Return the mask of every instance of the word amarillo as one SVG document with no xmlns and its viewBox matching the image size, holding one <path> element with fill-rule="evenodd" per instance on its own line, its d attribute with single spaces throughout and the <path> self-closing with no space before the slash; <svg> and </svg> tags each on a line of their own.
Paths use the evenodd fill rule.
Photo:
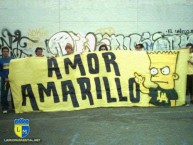
<svg viewBox="0 0 193 145">
<path fill-rule="evenodd" d="M 112 79 L 115 84 L 117 92 L 117 97 L 112 97 L 111 89 L 111 85 L 108 77 L 93 77 L 95 78 L 86 77 L 86 73 L 85 68 L 81 59 L 80 55 L 74 55 L 74 63 L 68 58 L 64 58 L 64 66 L 66 74 L 69 74 L 69 67 L 76 69 L 78 65 L 81 77 L 76 78 L 75 81 L 69 80 L 60 80 L 60 87 L 58 87 L 58 81 L 57 82 L 57 86 L 55 81 L 47 82 L 47 86 L 45 86 L 41 83 L 37 84 L 38 93 L 39 97 L 35 97 L 31 84 L 21 85 L 22 97 L 22 106 L 26 106 L 26 99 L 28 96 L 33 110 L 39 110 L 37 103 L 37 101 L 44 102 L 45 100 L 45 95 L 48 97 L 53 96 L 54 103 L 58 103 L 62 100 L 63 102 L 67 102 L 70 96 L 72 103 L 73 107 L 80 107 L 77 97 L 81 97 L 82 100 L 89 100 L 90 105 L 94 105 L 94 99 L 102 99 L 103 95 L 102 91 L 105 91 L 107 103 L 110 103 L 120 101 L 128 101 L 127 96 L 122 96 L 122 89 L 120 79 L 119 77 L 110 78 L 112 84 Z M 101 53 L 104 60 L 106 69 L 107 72 L 111 72 L 111 65 L 116 76 L 120 76 L 120 73 L 118 65 L 116 61 L 116 56 L 112 52 Z M 131 103 L 136 103 L 140 101 L 139 85 L 136 83 L 134 78 L 128 78 L 128 87 L 130 99 Z M 90 53 L 87 55 L 88 69 L 90 74 L 99 74 L 99 59 L 95 53 Z M 62 78 L 62 77 L 58 64 L 57 60 L 53 58 L 47 60 L 48 70 L 48 78 L 53 77 L 54 72 L 56 75 L 58 80 Z M 95 83 L 95 92 L 91 91 L 91 84 Z M 77 91 L 75 90 L 80 88 L 81 96 L 77 96 Z M 58 94 L 57 89 L 61 89 L 62 94 Z M 104 85 L 104 89 L 101 88 L 102 81 Z M 77 84 L 72 84 L 75 83 Z"/>
</svg>

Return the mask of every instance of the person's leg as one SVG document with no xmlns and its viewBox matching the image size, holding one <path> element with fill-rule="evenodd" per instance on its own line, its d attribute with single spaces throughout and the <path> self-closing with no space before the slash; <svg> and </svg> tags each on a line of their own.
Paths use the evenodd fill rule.
<svg viewBox="0 0 193 145">
<path fill-rule="evenodd" d="M 15 109 L 14 105 L 13 98 L 11 90 L 10 91 L 11 101 L 12 109 Z"/>
<path fill-rule="evenodd" d="M 193 75 L 190 75 L 189 78 L 190 82 L 189 80 L 189 85 L 190 99 L 190 103 L 192 103 L 193 105 Z"/>
<path fill-rule="evenodd" d="M 7 85 L 3 79 L 1 82 L 1 101 L 2 111 L 4 111 L 9 109 L 9 105 L 7 95 L 8 97 L 8 89 L 9 91 L 8 83 Z"/>
<path fill-rule="evenodd" d="M 190 103 L 190 81 L 191 83 L 190 79 L 190 75 L 187 75 L 186 86 L 186 99 L 185 103 L 188 107 Z"/>
<path fill-rule="evenodd" d="M 186 88 L 186 96 L 188 96 L 190 91 L 189 90 L 189 86 L 190 82 L 189 84 L 190 80 L 190 76 L 189 78 L 190 75 L 187 75 L 187 79 Z"/>
</svg>

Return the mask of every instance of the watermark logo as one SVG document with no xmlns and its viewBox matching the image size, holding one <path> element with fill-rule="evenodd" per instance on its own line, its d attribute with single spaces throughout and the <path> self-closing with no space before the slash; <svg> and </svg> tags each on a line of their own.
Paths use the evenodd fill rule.
<svg viewBox="0 0 193 145">
<path fill-rule="evenodd" d="M 29 134 L 30 130 L 29 121 L 30 123 L 29 119 L 19 118 L 20 119 L 15 119 L 14 122 L 14 131 L 17 136 L 21 138 L 24 138 Z"/>
<path fill-rule="evenodd" d="M 37 142 L 35 143 L 41 142 L 41 139 L 37 138 L 24 138 L 29 135 L 30 130 L 29 121 L 30 123 L 29 119 L 19 118 L 20 119 L 15 119 L 14 122 L 14 130 L 15 134 L 20 138 L 4 138 L 4 142 L 17 143 L 32 142 Z"/>
</svg>

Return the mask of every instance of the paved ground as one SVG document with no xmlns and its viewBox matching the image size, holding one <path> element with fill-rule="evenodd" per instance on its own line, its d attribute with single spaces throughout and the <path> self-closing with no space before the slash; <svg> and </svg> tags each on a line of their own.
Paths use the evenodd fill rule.
<svg viewBox="0 0 193 145">
<path fill-rule="evenodd" d="M 105 108 L 87 109 L 78 111 L 62 112 L 51 112 L 47 113 L 43 112 L 26 113 L 22 114 L 16 114 L 12 112 L 5 115 L 0 114 L 0 144 L 12 144 L 3 142 L 4 139 L 10 138 L 19 139 L 14 132 L 14 119 L 23 118 L 30 120 L 30 134 L 25 138 L 37 138 L 41 139 L 41 143 L 14 143 L 19 145 L 23 144 L 32 145 L 30 144 L 53 145 L 193 145 L 193 106 L 186 107 L 162 108 L 141 108 L 137 107 L 119 108 Z"/>
</svg>

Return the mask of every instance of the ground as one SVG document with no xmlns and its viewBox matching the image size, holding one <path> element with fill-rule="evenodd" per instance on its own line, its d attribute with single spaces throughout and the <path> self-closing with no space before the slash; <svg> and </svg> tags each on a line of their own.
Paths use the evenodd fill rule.
<svg viewBox="0 0 193 145">
<path fill-rule="evenodd" d="M 30 131 L 28 135 L 25 139 L 30 139 L 32 138 L 41 139 L 41 142 L 37 143 L 22 143 L 29 145 L 33 144 L 48 145 L 193 145 L 193 107 L 192 105 L 188 107 L 184 106 L 178 107 L 151 107 L 146 108 L 138 107 L 109 108 L 102 108 L 88 109 L 76 111 L 60 112 L 39 112 L 16 114 L 12 111 L 7 114 L 0 114 L 0 138 L 1 144 L 8 145 L 12 143 L 5 143 L 3 139 L 19 139 L 14 132 L 14 119 L 22 118 L 30 120 Z M 22 144 L 20 143 L 14 143 L 17 144 Z"/>
</svg>

